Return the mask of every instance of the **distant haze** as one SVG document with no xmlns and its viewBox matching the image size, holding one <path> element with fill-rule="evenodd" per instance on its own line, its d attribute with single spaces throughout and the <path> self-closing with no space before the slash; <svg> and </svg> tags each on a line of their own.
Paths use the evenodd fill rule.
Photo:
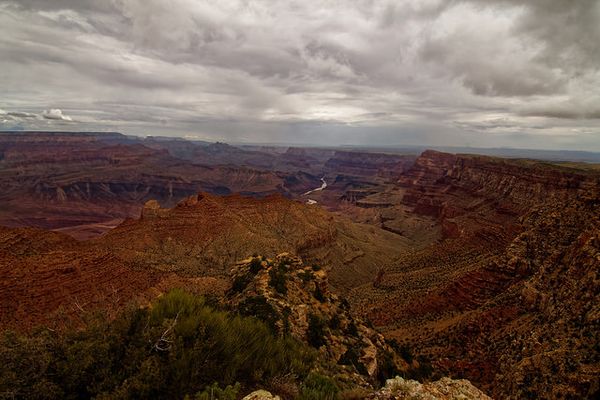
<svg viewBox="0 0 600 400">
<path fill-rule="evenodd" d="M 193 139 L 325 145 L 503 147 L 600 151 L 600 0 L 438 0 L 255 1 L 247 0 L 0 0 L 0 130 L 107 130 L 139 135 L 181 136 Z"/>
</svg>

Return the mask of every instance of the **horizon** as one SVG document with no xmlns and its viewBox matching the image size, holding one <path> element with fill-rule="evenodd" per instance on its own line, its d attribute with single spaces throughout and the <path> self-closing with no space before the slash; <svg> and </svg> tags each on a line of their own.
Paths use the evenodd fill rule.
<svg viewBox="0 0 600 400">
<path fill-rule="evenodd" d="M 143 2 L 131 0 L 117 2 L 61 0 L 57 2 L 0 0 L 0 68 L 1 72 L 0 130 L 112 130 L 138 136 L 196 137 L 201 140 L 259 144 L 284 143 L 292 145 L 393 147 L 402 146 L 527 149 L 600 152 L 600 2 L 585 0 L 574 3 L 561 0 L 522 2 L 514 0 L 415 1 L 373 1 L 305 3 L 291 0 L 277 3 L 234 0 L 225 2 L 177 0 L 169 8 L 157 0 Z"/>
<path fill-rule="evenodd" d="M 81 134 L 118 134 L 128 137 L 145 139 L 150 138 L 178 139 L 193 142 L 223 143 L 235 146 L 259 146 L 292 147 L 339 148 L 373 149 L 377 150 L 394 149 L 429 149 L 433 150 L 442 149 L 458 149 L 489 150 L 487 151 L 498 150 L 532 152 L 538 151 L 552 153 L 581 153 L 593 155 L 600 155 L 600 150 L 582 150 L 565 148 L 563 149 L 557 149 L 536 147 L 517 147 L 503 146 L 493 147 L 461 145 L 412 144 L 392 143 L 386 145 L 349 143 L 339 144 L 298 143 L 292 142 L 277 142 L 229 141 L 225 138 L 208 138 L 192 137 L 188 135 L 176 136 L 149 134 L 131 134 L 118 131 L 107 130 L 103 131 L 53 130 L 0 130 L 0 134 L 7 133 L 21 133 L 30 134 L 34 133 Z"/>
<path fill-rule="evenodd" d="M 384 146 L 379 145 L 359 144 L 323 145 L 307 143 L 260 142 L 236 142 L 219 139 L 206 139 L 192 138 L 188 136 L 140 135 L 132 135 L 116 131 L 66 131 L 52 130 L 48 131 L 40 130 L 29 131 L 23 130 L 16 131 L 0 130 L 0 134 L 46 134 L 101 135 L 120 135 L 126 140 L 142 140 L 157 138 L 161 141 L 178 140 L 188 142 L 193 145 L 206 145 L 223 143 L 229 146 L 239 147 L 254 151 L 256 147 L 303 148 L 310 149 L 328 149 L 340 151 L 400 154 L 404 153 L 411 154 L 421 154 L 426 151 L 431 150 L 459 155 L 477 155 L 519 160 L 518 159 L 557 163 L 580 163 L 592 165 L 596 164 L 600 165 L 600 152 L 584 150 L 526 148 L 496 147 L 445 146 L 429 145 L 391 144 Z"/>
</svg>

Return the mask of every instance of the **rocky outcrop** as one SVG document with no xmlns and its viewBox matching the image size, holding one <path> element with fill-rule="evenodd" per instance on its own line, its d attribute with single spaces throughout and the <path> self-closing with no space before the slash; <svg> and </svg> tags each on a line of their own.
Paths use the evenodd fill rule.
<svg viewBox="0 0 600 400">
<path fill-rule="evenodd" d="M 383 336 L 367 326 L 362 320 L 353 316 L 350 312 L 348 303 L 344 303 L 339 297 L 329 291 L 327 272 L 319 267 L 305 265 L 300 258 L 284 253 L 273 259 L 254 257 L 237 264 L 232 271 L 232 287 L 225 303 L 231 308 L 245 315 L 257 316 L 267 322 L 281 335 L 288 334 L 318 349 L 326 360 L 334 362 L 352 373 L 366 376 L 372 382 L 392 369 L 396 370 L 405 369 L 408 365 L 386 342 Z"/>
<path fill-rule="evenodd" d="M 448 378 L 443 378 L 434 382 L 422 383 L 412 380 L 406 380 L 400 377 L 387 380 L 385 386 L 381 389 L 369 396 L 368 399 L 379 400 L 399 400 L 403 399 L 418 400 L 490 400 L 492 399 L 475 387 L 467 380 L 455 380 Z"/>
<path fill-rule="evenodd" d="M 280 400 L 280 396 L 273 395 L 269 392 L 264 390 L 258 390 L 251 393 L 244 397 L 243 398 L 242 400 Z"/>
</svg>

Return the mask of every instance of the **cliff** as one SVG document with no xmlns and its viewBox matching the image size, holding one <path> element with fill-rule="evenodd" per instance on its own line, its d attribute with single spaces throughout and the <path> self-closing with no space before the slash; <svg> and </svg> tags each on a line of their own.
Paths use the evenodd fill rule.
<svg viewBox="0 0 600 400">
<path fill-rule="evenodd" d="M 388 335 L 415 348 L 417 352 L 433 360 L 436 367 L 447 373 L 466 377 L 499 398 L 555 398 L 559 392 L 569 398 L 593 398 L 598 389 L 598 352 L 592 348 L 599 339 L 595 333 L 599 287 L 597 273 L 600 262 L 598 250 L 598 211 L 600 203 L 600 174 L 591 165 L 563 166 L 523 160 L 504 160 L 487 157 L 447 154 L 429 151 L 421 156 L 413 168 L 400 178 L 400 184 L 406 191 L 402 201 L 413 213 L 431 216 L 443 229 L 445 239 L 403 256 L 396 265 L 385 270 L 382 286 L 373 290 L 363 286 L 355 292 L 358 298 L 373 298 L 368 302 L 374 306 L 366 312 Z"/>
<path fill-rule="evenodd" d="M 333 155 L 325 164 L 325 169 L 341 175 L 362 176 L 366 176 L 388 178 L 403 172 L 409 168 L 415 160 L 415 156 L 411 155 L 390 154 L 369 152 L 351 151 L 336 151 Z"/>
</svg>

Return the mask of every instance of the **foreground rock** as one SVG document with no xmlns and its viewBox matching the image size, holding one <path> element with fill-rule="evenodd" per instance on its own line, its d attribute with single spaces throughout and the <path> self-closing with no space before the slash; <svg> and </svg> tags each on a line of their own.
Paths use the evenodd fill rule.
<svg viewBox="0 0 600 400">
<path fill-rule="evenodd" d="M 474 386 L 467 380 L 455 380 L 445 377 L 437 381 L 429 383 L 420 383 L 414 380 L 406 380 L 400 377 L 387 380 L 385 387 L 379 390 L 368 397 L 369 399 L 378 400 L 406 399 L 417 400 L 479 400 L 492 399 Z"/>
<path fill-rule="evenodd" d="M 258 390 L 249 394 L 242 399 L 243 400 L 280 400 L 280 396 L 273 395 L 269 392 L 264 390 Z"/>
</svg>

